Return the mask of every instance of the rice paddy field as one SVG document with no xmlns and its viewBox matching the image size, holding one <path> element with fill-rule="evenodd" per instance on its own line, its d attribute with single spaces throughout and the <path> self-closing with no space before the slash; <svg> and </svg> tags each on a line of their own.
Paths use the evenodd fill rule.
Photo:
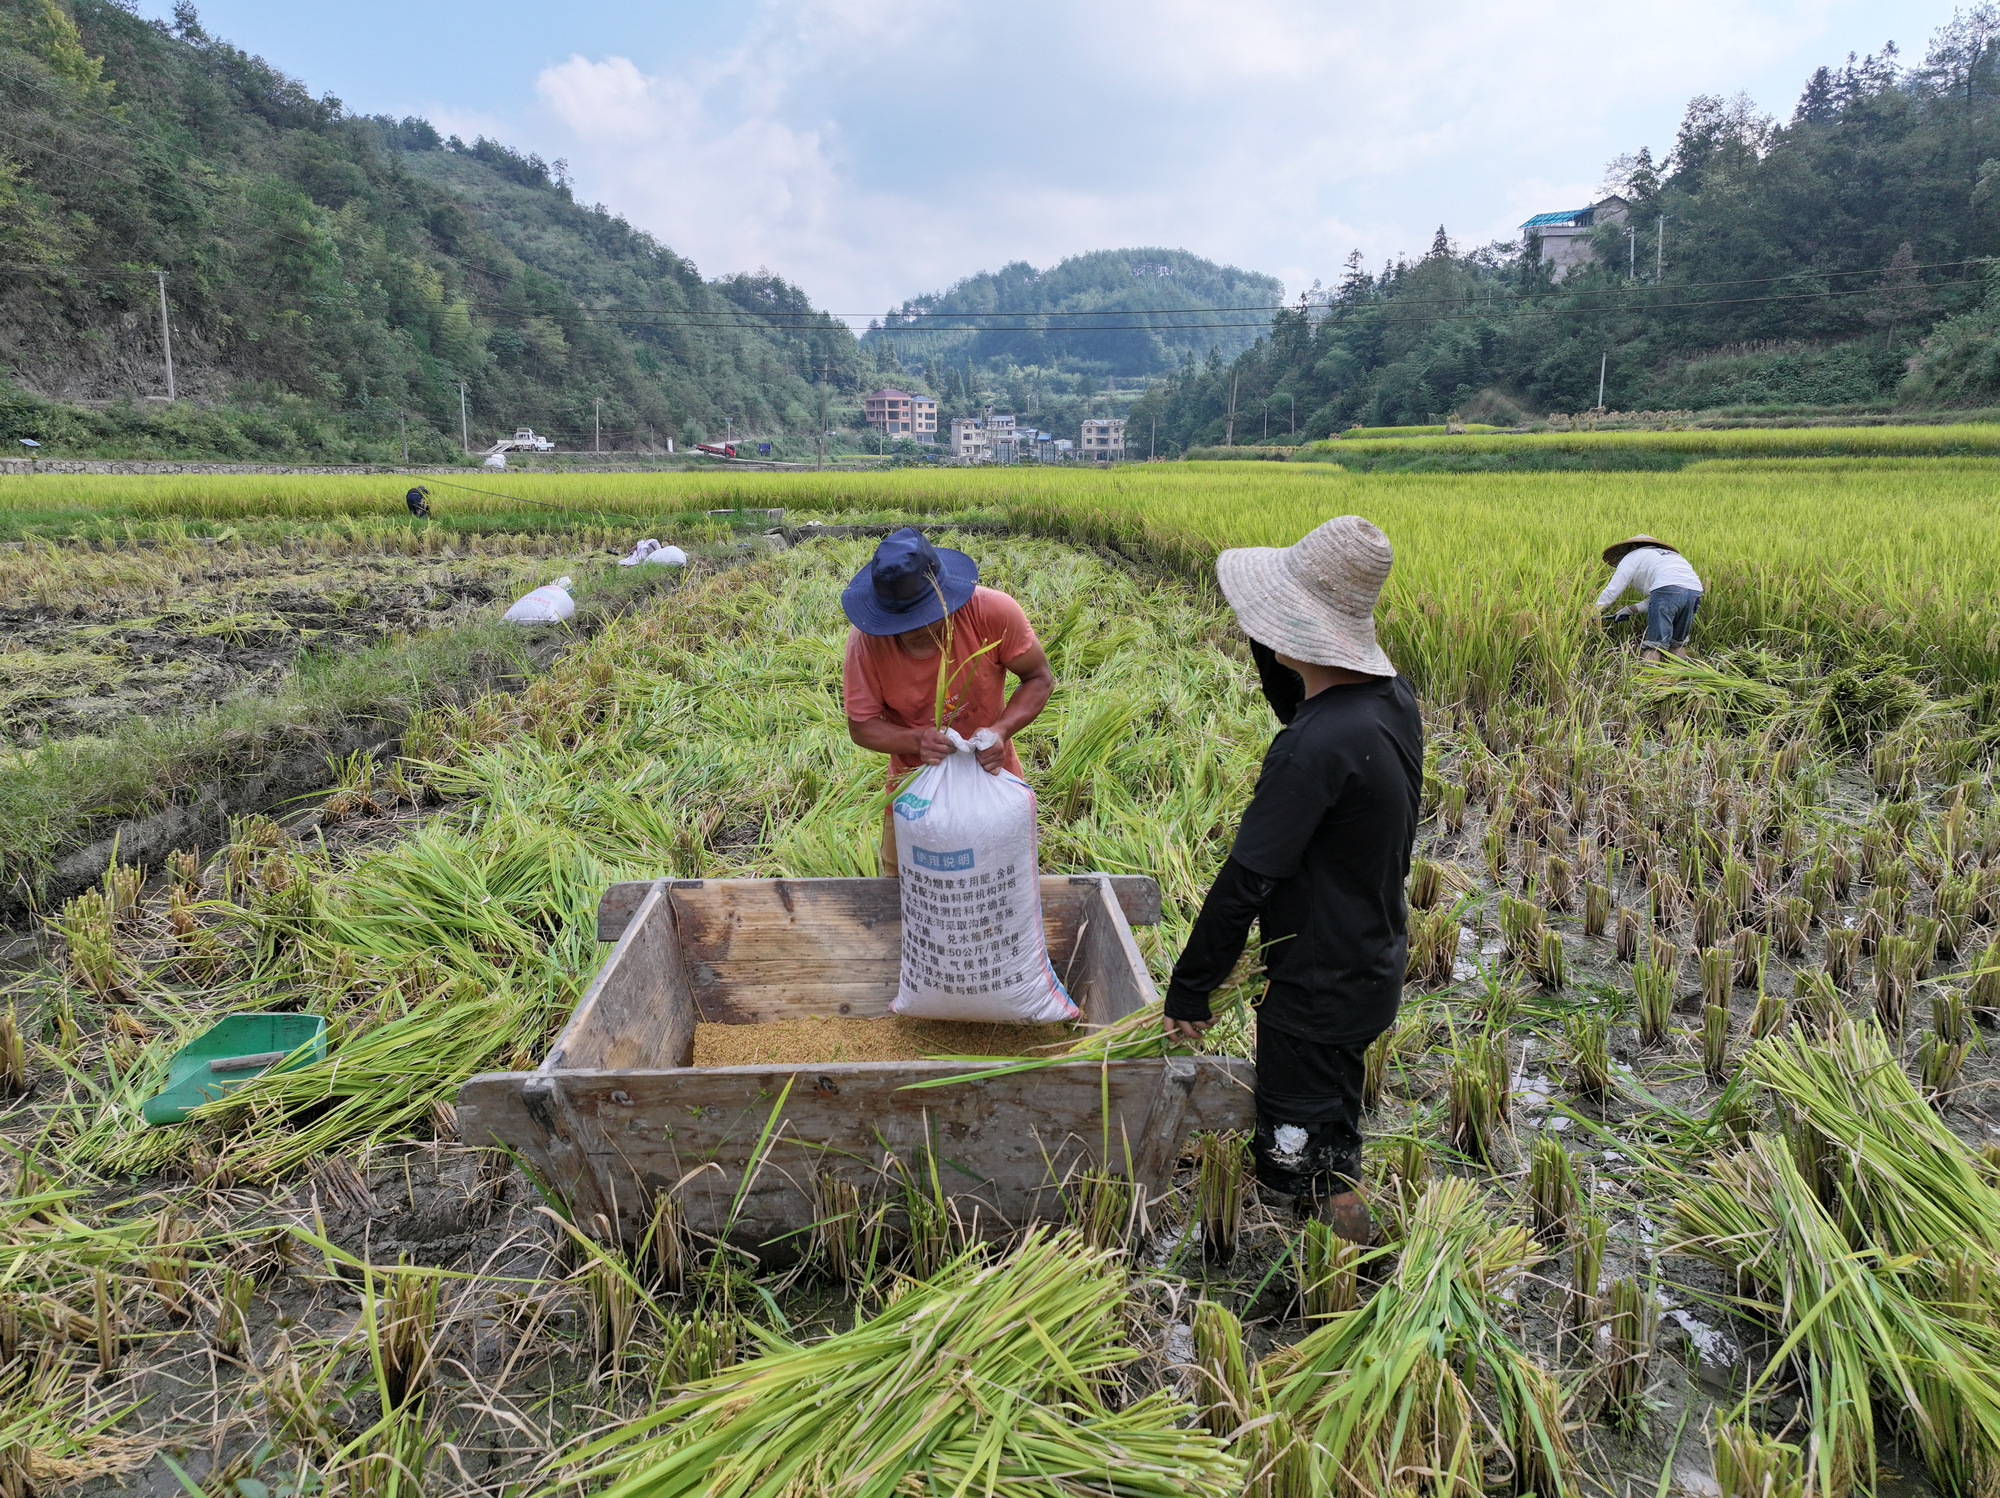
<svg viewBox="0 0 2000 1498">
<path fill-rule="evenodd" d="M 1995 463 L 1977 456 L 1747 457 L 1740 448 L 1668 473 L 1359 474 L 1311 464 L 1156 464 L 1098 474 L 945 472 L 494 478 L 414 519 L 382 479 L 19 479 L 0 487 L 0 590 L 11 655 L 178 649 L 223 615 L 267 613 L 262 657 L 202 685 L 119 681 L 96 716 L 47 693 L 7 709 L 0 848 L 29 904 L 0 993 L 0 1493 L 308 1494 L 1669 1495 L 2000 1494 L 2000 952 Z M 1041 804 L 1044 870 L 1150 874 L 1164 899 L 1139 948 L 1162 986 L 1276 728 L 1208 569 L 1219 546 L 1283 544 L 1338 513 L 1366 514 L 1397 544 L 1382 638 L 1424 701 L 1429 743 L 1403 1014 L 1370 1053 L 1367 1176 L 1379 1242 L 1351 1247 L 1247 1180 L 1240 1139 L 1197 1136 L 1167 1199 L 1138 1214 L 1114 1176 L 1066 1182 L 1067 1217 L 1005 1242 L 971 1237 L 933 1163 L 889 1162 L 876 1191 L 826 1201 L 809 1241 L 758 1252 L 689 1237 L 665 1192 L 640 1243 L 605 1242 L 513 1159 L 458 1136 L 458 1083 L 538 1062 L 603 959 L 593 912 L 614 879 L 875 874 L 881 762 L 849 743 L 839 706 L 840 592 L 882 525 L 916 518 L 1025 604 L 1061 684 L 1020 748 Z M 333 656 L 410 664 L 434 675 L 369 706 L 384 742 L 329 761 L 311 795 L 243 812 L 216 841 L 65 877 L 75 849 L 229 769 L 251 710 L 283 718 Z M 329 1050 L 163 1129 L 140 1119 L 178 1047 L 226 1015 L 277 1011 L 324 1019 Z M 1649 667 L 1591 611 L 1605 543 L 1641 529 L 1673 539 L 1708 581 L 1694 656 Z M 1116 1031 L 965 1037 L 840 1020 L 768 1037 L 707 1036 L 710 1059 L 1158 1053 L 1156 1014 Z M 527 635 L 499 684 L 439 665 L 452 641 L 487 638 L 505 594 L 589 562 L 606 590 L 588 629 Z M 690 545 L 698 564 L 646 589 L 621 582 L 608 554 L 645 534 Z M 1255 961 L 1240 971 L 1205 1045 L 1248 1056 Z M 138 756 L 151 782 L 109 794 L 106 762 Z M 286 600 L 362 590 L 344 613 Z"/>
</svg>

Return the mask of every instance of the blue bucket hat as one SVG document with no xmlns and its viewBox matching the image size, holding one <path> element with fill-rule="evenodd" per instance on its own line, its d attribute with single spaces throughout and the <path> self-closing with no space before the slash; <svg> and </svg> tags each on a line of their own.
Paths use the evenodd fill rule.
<svg viewBox="0 0 2000 1498">
<path fill-rule="evenodd" d="M 842 591 L 842 606 L 850 622 L 863 633 L 878 636 L 894 635 L 940 621 L 969 601 L 978 583 L 978 564 L 961 551 L 933 546 L 918 530 L 905 526 L 883 539 L 872 558 Z"/>
</svg>

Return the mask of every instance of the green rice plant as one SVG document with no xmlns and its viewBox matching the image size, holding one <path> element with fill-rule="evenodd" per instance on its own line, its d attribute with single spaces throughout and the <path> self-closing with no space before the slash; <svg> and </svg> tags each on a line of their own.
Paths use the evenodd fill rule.
<svg viewBox="0 0 2000 1498">
<path fill-rule="evenodd" d="M 1565 948 L 1560 932 L 1553 927 L 1544 927 L 1540 933 L 1538 951 L 1528 965 L 1530 971 L 1544 989 L 1557 993 L 1567 986 L 1568 976 Z"/>
<path fill-rule="evenodd" d="M 1311 1446 L 1312 1490 L 1349 1497 L 1398 1491 L 1421 1480 L 1444 1492 L 1482 1492 L 1488 1440 L 1520 1488 L 1561 1498 L 1575 1489 L 1575 1462 L 1559 1416 L 1561 1397 L 1553 1381 L 1520 1350 L 1499 1314 L 1495 1297 L 1538 1253 L 1521 1227 L 1494 1225 L 1469 1182 L 1449 1178 L 1433 1184 L 1420 1202 L 1394 1276 L 1355 1311 L 1332 1318 L 1292 1348 L 1279 1350 L 1263 1366 L 1272 1405 Z M 1490 1427 L 1481 1421 L 1466 1381 L 1477 1367 L 1482 1391 L 1495 1401 L 1500 1418 Z"/>
<path fill-rule="evenodd" d="M 1509 961 L 1524 963 L 1532 962 L 1540 956 L 1541 934 L 1545 927 L 1545 910 L 1533 901 L 1504 894 L 1500 897 L 1498 922 L 1502 938 L 1504 954 Z"/>
<path fill-rule="evenodd" d="M 1710 1440 L 1712 1469 L 1721 1498 L 1806 1498 L 1805 1473 L 1801 1448 L 1763 1434 L 1745 1420 L 1721 1420 L 1714 1428 Z"/>
<path fill-rule="evenodd" d="M 1784 958 L 1796 959 L 1804 955 L 1807 949 L 1813 917 L 1812 902 L 1804 896 L 1780 897 L 1771 903 L 1771 946 Z"/>
<path fill-rule="evenodd" d="M 1509 1088 L 1505 1030 L 1489 1026 L 1472 1034 L 1451 1052 L 1447 1081 L 1448 1095 L 1447 1139 L 1461 1154 L 1490 1169 L 1495 1165 L 1495 1150 L 1505 1126 Z"/>
<path fill-rule="evenodd" d="M 739 1313 L 702 1309 L 659 1316 L 656 1345 L 650 1353 L 651 1368 L 649 1382 L 652 1400 L 657 1403 L 716 1376 L 734 1363 L 748 1336 L 745 1325 Z"/>
<path fill-rule="evenodd" d="M 1721 894 L 1728 922 L 1740 922 L 1751 914 L 1756 885 L 1751 867 L 1739 858 L 1731 857 L 1724 860 L 1721 870 Z"/>
<path fill-rule="evenodd" d="M 1610 920 L 1610 892 L 1605 884 L 1595 881 L 1588 881 L 1585 886 L 1583 929 L 1585 936 L 1595 938 L 1603 935 Z"/>
<path fill-rule="evenodd" d="M 1570 859 L 1560 854 L 1551 854 L 1544 863 L 1542 871 L 1542 895 L 1548 910 L 1567 911 L 1573 903 L 1576 890 L 1576 877 Z"/>
<path fill-rule="evenodd" d="M 1958 1083 L 1970 1047 L 1968 1042 L 1947 1042 L 1936 1033 L 1927 1033 L 1920 1042 L 1916 1063 L 1919 1084 L 1926 1098 L 1936 1108 L 1942 1111 Z"/>
<path fill-rule="evenodd" d="M 1732 943 L 1732 957 L 1735 986 L 1762 992 L 1770 948 L 1770 938 L 1763 933 L 1749 928 L 1737 930 Z"/>
<path fill-rule="evenodd" d="M 1834 927 L 1826 932 L 1824 948 L 1824 970 L 1834 987 L 1844 989 L 1851 981 L 1860 953 L 1860 933 L 1857 929 Z"/>
<path fill-rule="evenodd" d="M 1414 910 L 1429 910 L 1436 906 L 1443 893 L 1442 868 L 1436 861 L 1423 858 L 1412 859 L 1408 883 L 1408 903 Z"/>
<path fill-rule="evenodd" d="M 1970 1042 L 1974 1035 L 1971 1011 L 1965 991 L 1955 987 L 1941 986 L 1933 991 L 1931 1015 L 1933 1033 L 1949 1045 Z"/>
<path fill-rule="evenodd" d="M 1463 831 L 1467 806 L 1467 787 L 1460 782 L 1446 781 L 1442 788 L 1439 801 L 1439 816 L 1444 829 L 1449 833 L 1455 835 Z"/>
<path fill-rule="evenodd" d="M 1909 1001 L 1914 991 L 1919 958 L 1916 944 L 1909 938 L 1890 935 L 1883 937 L 1876 950 L 1874 962 L 1875 992 L 1875 1014 L 1888 1034 L 1900 1036 L 1905 1028 Z"/>
<path fill-rule="evenodd" d="M 1680 953 L 1678 948 L 1661 930 L 1656 929 L 1649 933 L 1647 948 L 1649 961 L 1658 969 L 1669 976 L 1670 981 L 1679 975 Z"/>
<path fill-rule="evenodd" d="M 1616 960 L 1621 964 L 1630 964 L 1637 960 L 1641 922 L 1639 913 L 1631 907 L 1620 905 L 1617 912 L 1616 933 Z"/>
<path fill-rule="evenodd" d="M 129 998 L 135 974 L 118 938 L 113 907 L 101 890 L 87 890 L 66 902 L 50 924 L 61 939 L 64 965 L 72 977 L 92 994 L 110 1000 Z"/>
<path fill-rule="evenodd" d="M 1834 907 L 1837 900 L 1834 871 L 1830 862 L 1824 856 L 1807 868 L 1801 879 L 1801 897 L 1808 903 L 1814 919 L 1823 919 Z"/>
<path fill-rule="evenodd" d="M 1787 1003 L 1785 997 L 1773 990 L 1760 990 L 1750 1023 L 1750 1035 L 1754 1041 L 1775 1033 L 1784 1026 L 1787 1016 Z"/>
<path fill-rule="evenodd" d="M 1490 821 L 1481 839 L 1481 853 L 1488 878 L 1495 883 L 1503 882 L 1505 872 L 1507 847 L 1505 826 L 1498 820 Z"/>
<path fill-rule="evenodd" d="M 1711 1084 L 1719 1087 L 1726 1083 L 1730 1075 L 1728 1050 L 1730 1014 L 1726 1005 L 1709 1003 L 1704 1006 L 1702 1031 L 1704 1072 Z"/>
<path fill-rule="evenodd" d="M 1655 865 L 1648 878 L 1649 912 L 1655 934 L 1676 927 L 1688 897 L 1686 888 L 1670 869 Z"/>
<path fill-rule="evenodd" d="M 1590 1326 L 1596 1321 L 1601 1274 L 1609 1226 L 1601 1214 L 1580 1207 L 1569 1241 L 1570 1273 L 1566 1303 L 1568 1319 L 1571 1325 L 1581 1328 Z"/>
<path fill-rule="evenodd" d="M 1432 987 L 1447 987 L 1454 979 L 1460 944 L 1461 928 L 1456 910 L 1441 906 L 1427 911 L 1413 911 L 1411 918 L 1408 965 L 1406 981 Z"/>
<path fill-rule="evenodd" d="M 1974 1346 L 1949 1318 L 1929 1307 L 1879 1251 L 1854 1252 L 1781 1141 L 1760 1133 L 1737 1155 L 1709 1161 L 1702 1174 L 1685 1179 L 1675 1205 L 1677 1228 L 1673 1248 L 1708 1260 L 1738 1276 L 1787 1340 L 1782 1345 L 1799 1372 L 1808 1438 L 1806 1465 L 1814 1491 L 1837 1495 L 1875 1471 L 1873 1409 L 1878 1401 L 1908 1432 L 1936 1479 L 1949 1491 L 1966 1491 L 1963 1478 L 2000 1458 L 2000 1360 L 1990 1346 Z M 1751 1395 L 1782 1366 L 1775 1361 L 1750 1391 Z"/>
<path fill-rule="evenodd" d="M 1032 1231 L 1011 1255 L 992 1263 L 977 1251 L 960 1255 L 926 1282 L 913 1282 L 872 1319 L 809 1345 L 758 1328 L 758 1354 L 675 1395 L 648 1413 L 561 1454 L 557 1481 L 618 1498 L 655 1498 L 752 1492 L 889 1493 L 908 1482 L 929 1482 L 947 1493 L 994 1485 L 1027 1498 L 1071 1492 L 1066 1472 L 1118 1470 L 1119 1490 L 1133 1498 L 1220 1498 L 1240 1492 L 1244 1470 L 1215 1434 L 1190 1426 L 1195 1411 L 1161 1391 L 1111 1407 L 1118 1372 L 1141 1354 L 1123 1344 L 1126 1280 L 1112 1257 L 1073 1238 Z"/>
<path fill-rule="evenodd" d="M 1832 975 L 1822 968 L 1817 971 L 1800 970 L 1795 972 L 1792 1012 L 1799 1027 L 1810 1030 L 1826 1030 L 1842 1015 L 1841 996 Z"/>
<path fill-rule="evenodd" d="M 1368 1253 L 1362 1246 L 1339 1235 L 1329 1223 L 1315 1218 L 1305 1222 L 1295 1248 L 1296 1267 L 1302 1307 L 1308 1320 L 1320 1321 L 1353 1311 L 1359 1300 L 1358 1267 Z"/>
<path fill-rule="evenodd" d="M 1611 1095 L 1611 1066 L 1609 1021 L 1600 1011 L 1576 1011 L 1565 1017 L 1564 1026 L 1571 1088 L 1581 1099 L 1600 1105 Z"/>
<path fill-rule="evenodd" d="M 1376 1207 L 1387 1217 L 1392 1237 L 1398 1239 L 1406 1237 L 1417 1205 L 1431 1176 L 1429 1144 L 1413 1131 L 1399 1137 L 1394 1150 L 1387 1153 L 1382 1188 L 1376 1197 Z"/>
<path fill-rule="evenodd" d="M 1196 1160 L 1195 1204 L 1204 1256 L 1213 1263 L 1226 1264 L 1234 1258 L 1240 1237 L 1247 1184 L 1245 1162 L 1247 1142 L 1242 1134 L 1231 1131 L 1200 1133 L 1190 1144 Z"/>
<path fill-rule="evenodd" d="M 179 1317 L 187 1315 L 189 1278 L 191 1262 L 190 1241 L 194 1236 L 194 1229 L 170 1209 L 158 1216 L 151 1246 L 144 1263 L 144 1273 L 156 1297 L 170 1316 Z"/>
<path fill-rule="evenodd" d="M 1972 929 L 1977 901 L 1976 887 L 1971 880 L 1955 877 L 1946 879 L 1937 886 L 1934 898 L 1936 929 L 1935 953 L 1937 957 L 1948 960 L 1956 957 Z"/>
<path fill-rule="evenodd" d="M 232 1266 L 227 1266 L 222 1271 L 216 1298 L 217 1310 L 211 1341 L 217 1353 L 225 1357 L 238 1357 L 243 1353 L 247 1329 L 248 1312 L 254 1290 L 254 1277 Z"/>
<path fill-rule="evenodd" d="M 1647 1047 L 1657 1046 L 1665 1042 L 1674 999 L 1672 973 L 1646 960 L 1633 965 L 1632 977 L 1640 1045 Z"/>
<path fill-rule="evenodd" d="M 1603 1296 L 1603 1323 L 1605 1330 L 1597 1341 L 1598 1363 L 1595 1376 L 1601 1398 L 1600 1413 L 1614 1428 L 1629 1431 L 1639 1428 L 1646 1414 L 1644 1396 L 1658 1320 L 1658 1302 L 1636 1278 L 1624 1277 L 1611 1281 Z"/>
<path fill-rule="evenodd" d="M 1543 1132 L 1536 1135 L 1530 1149 L 1527 1183 L 1527 1192 L 1530 1209 L 1530 1230 L 1537 1240 L 1546 1243 L 1565 1238 L 1576 1203 L 1577 1184 L 1574 1167 L 1568 1152 L 1555 1134 Z"/>
<path fill-rule="evenodd" d="M 1204 1299 L 1196 1302 L 1192 1316 L 1194 1360 L 1191 1370 L 1195 1387 L 1195 1406 L 1200 1424 L 1218 1440 L 1228 1440 L 1255 1416 L 1250 1366 L 1246 1354 L 1243 1329 L 1237 1316 L 1225 1306 Z"/>
<path fill-rule="evenodd" d="M 1700 949 L 1716 947 L 1725 937 L 1730 923 L 1731 913 L 1723 896 L 1715 891 L 1703 891 L 1695 897 L 1693 933 L 1696 946 Z"/>
<path fill-rule="evenodd" d="M 1705 1005 L 1727 1007 L 1731 992 L 1734 967 L 1732 952 L 1728 949 L 1711 947 L 1701 949 L 1698 953 L 1699 976 L 1702 995 Z"/>
</svg>

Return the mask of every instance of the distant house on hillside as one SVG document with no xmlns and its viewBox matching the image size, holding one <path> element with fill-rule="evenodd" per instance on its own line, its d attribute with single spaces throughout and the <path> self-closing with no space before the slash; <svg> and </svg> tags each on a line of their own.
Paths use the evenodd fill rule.
<svg viewBox="0 0 2000 1498">
<path fill-rule="evenodd" d="M 1124 437 L 1126 421 L 1122 418 L 1084 420 L 1081 424 L 1080 439 L 1081 456 L 1087 460 L 1103 462 L 1122 462 L 1126 454 Z"/>
<path fill-rule="evenodd" d="M 1613 195 L 1585 208 L 1537 214 L 1520 226 L 1525 236 L 1531 234 L 1540 236 L 1542 259 L 1553 266 L 1553 279 L 1562 280 L 1571 269 L 1595 259 L 1590 237 L 1595 229 L 1608 225 L 1623 225 L 1629 216 L 1630 204 L 1624 198 Z"/>
<path fill-rule="evenodd" d="M 864 411 L 866 422 L 888 436 L 909 437 L 921 442 L 935 442 L 937 437 L 938 403 L 934 398 L 913 395 L 895 389 L 882 389 L 866 397 Z"/>
</svg>

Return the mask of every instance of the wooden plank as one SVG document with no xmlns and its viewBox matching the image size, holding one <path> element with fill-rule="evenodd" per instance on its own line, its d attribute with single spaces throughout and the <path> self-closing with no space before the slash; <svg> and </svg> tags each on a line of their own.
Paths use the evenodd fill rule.
<svg viewBox="0 0 2000 1498">
<path fill-rule="evenodd" d="M 652 1193 L 679 1185 L 695 1232 L 722 1235 L 778 1264 L 797 1254 L 802 1242 L 786 1238 L 811 1224 L 813 1175 L 831 1171 L 873 1196 L 898 1179 L 890 1157 L 918 1171 L 925 1148 L 935 1149 L 942 1181 L 981 1232 L 995 1233 L 1062 1216 L 1061 1184 L 1070 1172 L 1098 1164 L 1124 1174 L 1127 1148 L 1149 1194 L 1162 1188 L 1187 1134 L 1198 1129 L 1247 1129 L 1253 1122 L 1254 1070 L 1247 1061 L 1204 1057 L 1172 1070 L 1167 1060 L 1062 1064 L 1012 1076 L 914 1091 L 903 1084 L 925 1077 L 962 1075 L 957 1063 L 832 1063 L 809 1067 L 741 1067 L 654 1071 L 491 1074 L 467 1081 L 460 1093 L 461 1132 L 467 1143 L 505 1142 L 554 1177 L 574 1180 L 580 1151 L 593 1178 L 587 1190 L 594 1211 L 614 1205 L 623 1231 L 636 1237 Z M 729 1211 L 768 1124 L 774 1141 L 751 1177 L 733 1222 Z M 534 1117 L 522 1084 L 531 1078 L 554 1089 L 563 1106 L 541 1097 Z"/>
<path fill-rule="evenodd" d="M 1153 1001 L 1157 996 L 1148 968 L 1134 941 L 1106 876 L 1080 876 L 1077 882 L 1090 885 L 1095 898 L 1085 909 L 1072 968 L 1077 973 L 1075 982 L 1065 973 L 1065 981 L 1091 1025 L 1108 1025 Z"/>
<path fill-rule="evenodd" d="M 623 1069 L 685 1066 L 691 1061 L 697 1016 L 677 936 L 673 906 L 663 883 L 654 885 L 541 1069 Z"/>
<path fill-rule="evenodd" d="M 895 895 L 896 881 L 887 879 L 814 879 L 778 881 L 694 880 L 667 881 L 676 889 L 710 890 L 720 886 L 744 883 L 784 883 L 795 897 L 814 898 L 815 886 L 868 886 L 868 890 L 830 891 L 851 900 L 857 911 L 872 905 L 881 918 L 900 924 L 900 907 Z M 1062 898 L 1051 891 L 1077 880 L 1108 878 L 1129 922 L 1133 926 L 1158 924 L 1161 913 L 1161 895 L 1156 881 L 1142 875 L 1044 875 L 1042 879 L 1045 909 Z M 598 913 L 598 940 L 616 942 L 654 880 L 613 883 L 601 900 Z"/>
</svg>

